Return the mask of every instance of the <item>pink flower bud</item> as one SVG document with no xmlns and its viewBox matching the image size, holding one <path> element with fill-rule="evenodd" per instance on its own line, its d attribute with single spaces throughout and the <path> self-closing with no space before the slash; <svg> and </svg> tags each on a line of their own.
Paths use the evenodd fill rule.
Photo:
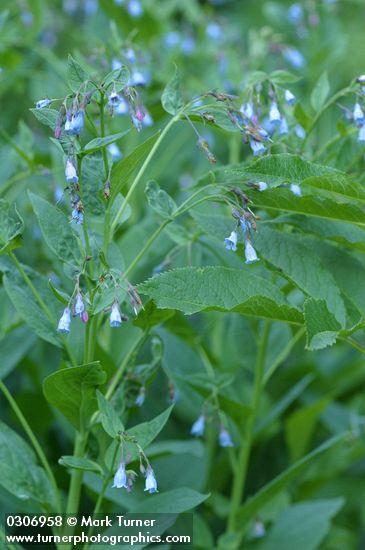
<svg viewBox="0 0 365 550">
<path fill-rule="evenodd" d="M 81 315 L 80 317 L 82 322 L 85 323 L 87 323 L 89 318 L 88 316 L 88 312 L 85 310 L 84 310 Z"/>
</svg>

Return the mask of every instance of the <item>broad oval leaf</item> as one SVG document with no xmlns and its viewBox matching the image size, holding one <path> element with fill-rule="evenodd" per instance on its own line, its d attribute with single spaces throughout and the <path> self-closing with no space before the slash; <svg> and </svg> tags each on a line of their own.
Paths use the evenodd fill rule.
<svg viewBox="0 0 365 550">
<path fill-rule="evenodd" d="M 223 267 L 189 267 L 176 269 L 159 275 L 139 285 L 138 291 L 151 297 L 156 303 L 159 308 L 177 309 L 187 314 L 191 314 L 205 310 L 231 311 L 248 315 L 297 323 L 303 323 L 302 315 L 299 310 L 289 305 L 284 296 L 278 288 L 265 279 L 254 275 L 245 270 L 232 269 Z"/>
<path fill-rule="evenodd" d="M 28 193 L 44 238 L 49 247 L 58 257 L 62 261 L 77 266 L 81 265 L 83 259 L 77 239 L 68 219 L 60 210 L 41 197 L 32 193 Z"/>
<path fill-rule="evenodd" d="M 180 80 L 179 73 L 176 67 L 175 73 L 171 80 L 167 84 L 163 92 L 161 100 L 162 105 L 166 112 L 172 115 L 176 115 L 183 107 L 183 103 L 180 90 Z"/>
<path fill-rule="evenodd" d="M 58 371 L 48 376 L 43 383 L 43 391 L 46 398 L 49 402 L 64 414 L 64 415 L 76 429 L 85 428 L 90 420 L 92 413 L 97 409 L 96 388 L 105 383 L 106 375 L 98 362 L 95 362 L 77 367 L 66 368 Z"/>
<path fill-rule="evenodd" d="M 78 61 L 77 61 L 69 54 L 68 58 L 67 69 L 67 77 L 68 83 L 70 87 L 73 92 L 78 92 L 80 89 L 83 83 L 90 79 L 89 75 L 83 68 Z"/>
<path fill-rule="evenodd" d="M 176 203 L 165 190 L 161 189 L 157 183 L 153 181 L 151 181 L 146 184 L 145 192 L 148 203 L 151 208 L 164 218 L 168 218 L 172 216 L 176 209 Z"/>
<path fill-rule="evenodd" d="M 31 499 L 43 504 L 53 506 L 53 495 L 51 486 L 48 478 L 43 468 L 37 465 L 35 454 L 28 444 L 15 432 L 8 427 L 4 423 L 0 422 L 0 467 L 1 471 L 0 482 L 1 486 L 21 500 L 26 500 Z"/>
</svg>

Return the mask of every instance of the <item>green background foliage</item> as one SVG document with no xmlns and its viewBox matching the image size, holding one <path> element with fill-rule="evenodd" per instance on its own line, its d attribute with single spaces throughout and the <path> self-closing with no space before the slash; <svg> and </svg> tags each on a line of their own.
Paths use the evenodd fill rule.
<svg viewBox="0 0 365 550">
<path fill-rule="evenodd" d="M 305 17 L 299 25 L 288 17 L 290 2 L 142 0 L 143 14 L 137 19 L 112 0 L 62 2 L 2 1 L 0 19 L 0 90 L 2 109 L 0 132 L 0 345 L 1 349 L 0 508 L 3 512 L 98 512 L 194 513 L 194 548 L 228 550 L 249 549 L 351 550 L 364 546 L 364 420 L 365 291 L 363 285 L 365 241 L 364 145 L 356 139 L 357 130 L 350 118 L 355 98 L 363 102 L 357 78 L 363 71 L 362 1 L 300 1 Z M 265 114 L 273 89 L 289 121 L 289 137 L 275 135 L 266 155 L 253 159 L 245 130 L 238 131 L 231 112 L 259 92 Z M 149 76 L 147 86 L 137 86 L 140 99 L 154 123 L 138 132 L 126 116 L 109 116 L 105 103 L 112 86 L 121 94 L 136 68 Z M 153 465 L 160 494 L 152 495 L 143 492 L 143 473 L 138 476 L 131 493 L 110 487 L 120 459 L 119 437 L 123 437 L 131 471 L 139 472 L 137 442 Z M 79 139 L 52 137 L 64 97 L 93 90 L 94 82 L 99 87 L 86 111 L 85 128 Z M 242 237 L 235 253 L 225 249 L 223 241 L 237 225 L 231 214 L 241 197 L 256 217 L 257 230 L 251 238 L 261 261 L 246 266 Z M 67 154 L 76 158 L 85 217 L 84 226 L 73 224 L 63 168 Z M 86 325 L 74 318 L 69 336 L 57 332 L 57 322 L 80 280 L 90 318 Z M 107 315 L 115 298 L 129 318 L 118 330 L 110 329 Z M 204 438 L 193 438 L 189 430 L 201 413 L 207 417 Z M 135 317 L 130 304 L 131 282 L 145 306 Z M 223 425 L 230 433 L 234 447 L 220 448 L 217 435 Z M 294 47 L 303 54 L 304 65 L 293 68 L 286 55 Z M 298 97 L 294 107 L 282 106 L 286 87 Z M 116 143 L 124 156 L 114 161 L 106 146 Z M 48 108 L 34 109 L 35 102 L 48 96 L 54 100 Z M 234 100 L 217 101 L 216 90 L 235 95 Z M 299 183 L 303 196 L 294 196 L 289 187 Z M 299 123 L 307 135 L 301 140 L 294 132 Z M 146 394 L 142 408 L 135 404 L 141 392 Z M 132 48 L 138 60 L 131 64 L 127 54 Z M 105 181 L 110 182 L 110 198 L 105 198 Z M 255 187 L 258 181 L 268 184 L 264 192 Z M 112 70 L 115 58 L 124 66 Z"/>
</svg>

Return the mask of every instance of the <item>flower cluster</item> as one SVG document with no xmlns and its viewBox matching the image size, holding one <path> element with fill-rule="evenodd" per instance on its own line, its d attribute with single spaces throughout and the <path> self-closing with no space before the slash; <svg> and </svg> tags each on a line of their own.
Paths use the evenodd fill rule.
<svg viewBox="0 0 365 550">
<path fill-rule="evenodd" d="M 128 463 L 128 458 L 125 458 L 124 447 L 125 441 L 129 441 L 137 447 L 139 456 L 141 474 L 145 476 L 145 488 L 144 490 L 151 494 L 158 492 L 157 485 L 157 481 L 153 470 L 149 461 L 141 447 L 134 440 L 123 434 L 120 435 L 121 441 L 121 457 L 119 465 L 114 477 L 112 488 L 124 488 L 129 492 L 132 490 L 133 484 L 138 474 L 133 470 L 127 470 L 126 467 Z"/>
</svg>

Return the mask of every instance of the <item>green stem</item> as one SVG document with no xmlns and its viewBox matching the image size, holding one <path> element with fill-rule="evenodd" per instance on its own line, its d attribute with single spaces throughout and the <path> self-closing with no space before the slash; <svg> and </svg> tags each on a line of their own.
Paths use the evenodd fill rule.
<svg viewBox="0 0 365 550">
<path fill-rule="evenodd" d="M 66 510 L 66 514 L 74 514 L 78 512 L 81 491 L 81 487 L 83 478 L 83 470 L 72 469 L 71 480 L 67 503 Z M 84 453 L 87 438 L 87 434 L 83 432 L 77 432 L 75 439 L 74 451 L 73 456 L 78 458 L 82 458 Z"/>
<path fill-rule="evenodd" d="M 184 213 L 191 208 L 198 205 L 206 200 L 211 200 L 215 195 L 210 195 L 199 200 L 192 204 L 189 204 L 192 199 L 194 198 L 209 186 L 214 186 L 214 184 L 210 184 L 204 188 L 201 188 L 180 205 L 171 217 L 165 220 L 160 225 L 146 242 L 140 251 L 129 266 L 125 272 L 123 277 L 127 278 L 128 276 L 156 239 L 167 225 L 175 220 L 176 218 Z"/>
<path fill-rule="evenodd" d="M 124 277 L 127 278 L 130 273 L 131 273 L 135 266 L 140 260 L 153 243 L 163 230 L 172 220 L 167 219 L 158 227 L 146 242 L 143 247 L 131 263 L 128 268 L 124 273 Z"/>
<path fill-rule="evenodd" d="M 315 115 L 309 128 L 306 133 L 305 138 L 302 143 L 302 149 L 303 151 L 309 137 L 316 125 L 318 121 L 322 116 L 327 109 L 332 105 L 340 98 L 345 95 L 354 91 L 352 87 L 346 87 L 338 92 L 328 100 L 319 112 Z"/>
<path fill-rule="evenodd" d="M 265 373 L 263 379 L 263 385 L 265 385 L 277 369 L 286 358 L 293 348 L 294 346 L 305 333 L 305 327 L 301 327 L 294 335 L 288 343 L 282 350 L 277 357 L 273 362 L 270 367 Z"/>
<path fill-rule="evenodd" d="M 111 228 L 111 234 L 113 234 L 117 226 L 129 203 L 129 201 L 145 172 L 155 153 L 166 135 L 175 122 L 180 119 L 180 114 L 179 114 L 172 117 L 168 123 L 162 131 L 159 137 L 154 144 L 137 174 L 134 180 L 125 197 L 123 202 L 116 215 L 112 223 Z"/>
<path fill-rule="evenodd" d="M 4 129 L 0 129 L 0 134 L 3 138 L 18 154 L 28 165 L 30 167 L 34 166 L 33 165 L 33 159 L 30 158 L 16 143 L 7 133 Z"/>
<path fill-rule="evenodd" d="M 248 465 L 251 452 L 253 437 L 253 432 L 254 424 L 258 410 L 263 385 L 264 367 L 270 327 L 270 321 L 265 321 L 261 339 L 259 344 L 255 368 L 255 373 L 253 393 L 251 409 L 251 413 L 247 421 L 244 435 L 239 453 L 237 465 L 234 474 L 233 484 L 232 488 L 231 505 L 228 521 L 228 532 L 235 532 L 236 528 L 236 517 L 244 494 Z"/>
<path fill-rule="evenodd" d="M 54 491 L 56 507 L 57 513 L 62 513 L 62 507 L 59 490 L 57 484 L 57 483 L 49 463 L 34 433 L 16 402 L 3 382 L 0 379 L 0 389 L 10 405 L 19 421 L 32 444 L 39 458 L 39 459 L 48 475 L 49 479 Z"/>
<path fill-rule="evenodd" d="M 56 322 L 51 312 L 35 287 L 24 269 L 22 265 L 18 260 L 14 253 L 10 251 L 8 256 L 12 259 L 24 281 L 31 291 L 39 305 L 42 310 L 53 326 L 57 323 Z M 66 337 L 61 334 L 60 333 L 59 337 L 62 342 L 65 349 L 73 366 L 77 366 L 77 361 L 67 340 Z"/>
<path fill-rule="evenodd" d="M 93 512 L 92 517 L 94 517 L 99 511 L 105 495 L 106 490 L 112 477 L 112 472 L 118 451 L 119 451 L 119 445 L 117 445 L 115 450 L 113 456 L 111 463 L 111 468 L 108 473 L 103 483 L 102 488 L 97 499 Z M 94 525 L 91 525 L 87 533 L 88 540 L 93 533 L 94 529 Z M 90 543 L 86 542 L 82 550 L 86 550 L 89 548 L 89 544 Z"/>
</svg>

